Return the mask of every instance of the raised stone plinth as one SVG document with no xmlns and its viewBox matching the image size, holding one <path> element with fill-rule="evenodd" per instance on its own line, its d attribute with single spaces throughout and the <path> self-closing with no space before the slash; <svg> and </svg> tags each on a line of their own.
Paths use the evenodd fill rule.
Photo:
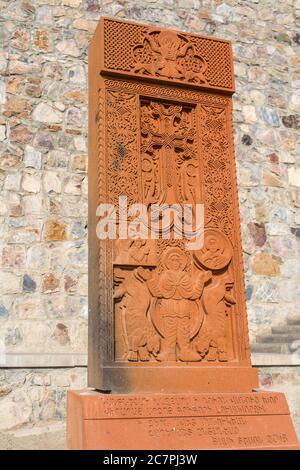
<svg viewBox="0 0 300 470">
<path fill-rule="evenodd" d="M 156 394 L 108 395 L 93 391 L 68 391 L 68 448 L 75 450 L 141 450 L 234 449 L 300 449 L 284 394 L 259 392 L 245 393 L 180 394 Z"/>
</svg>

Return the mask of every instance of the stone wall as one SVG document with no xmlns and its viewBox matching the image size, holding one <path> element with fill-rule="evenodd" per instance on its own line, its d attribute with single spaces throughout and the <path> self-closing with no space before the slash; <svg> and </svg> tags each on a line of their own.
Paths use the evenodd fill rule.
<svg viewBox="0 0 300 470">
<path fill-rule="evenodd" d="M 229 39 L 233 41 L 237 92 L 234 98 L 234 124 L 249 321 L 254 363 L 268 366 L 282 364 L 281 368 L 262 368 L 262 384 L 288 392 L 292 398 L 299 387 L 299 357 L 297 353 L 300 337 L 299 291 L 300 181 L 299 152 L 300 119 L 299 64 L 300 31 L 296 27 L 300 20 L 300 0 L 225 0 L 30 0 L 0 0 L 0 110 L 0 214 L 1 230 L 0 263 L 0 366 L 4 366 L 0 384 L 0 421 L 9 432 L 0 442 L 5 447 L 43 445 L 43 439 L 34 440 L 36 435 L 43 436 L 47 428 L 63 426 L 66 388 L 84 386 L 86 369 L 71 366 L 85 365 L 87 341 L 87 146 L 87 47 L 100 15 L 115 16 Z M 300 402 L 293 397 L 290 402 L 295 419 L 299 423 Z M 54 447 L 64 444 L 50 439 Z"/>
</svg>

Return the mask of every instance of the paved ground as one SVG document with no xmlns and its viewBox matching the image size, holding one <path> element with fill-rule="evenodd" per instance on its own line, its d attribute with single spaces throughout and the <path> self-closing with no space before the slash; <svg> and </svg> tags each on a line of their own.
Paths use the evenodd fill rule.
<svg viewBox="0 0 300 470">
<path fill-rule="evenodd" d="M 0 433 L 0 450 L 66 450 L 66 439 L 65 424 L 53 424 L 55 425 L 44 426 L 39 429 L 30 427 L 20 429 L 19 431 Z"/>
</svg>

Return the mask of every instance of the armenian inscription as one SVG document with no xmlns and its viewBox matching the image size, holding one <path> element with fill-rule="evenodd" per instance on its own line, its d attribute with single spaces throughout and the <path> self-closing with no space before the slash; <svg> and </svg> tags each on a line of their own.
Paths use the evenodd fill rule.
<svg viewBox="0 0 300 470">
<path fill-rule="evenodd" d="M 111 448 L 120 448 L 120 444 L 126 434 L 126 448 L 135 449 L 138 439 L 140 449 L 229 449 L 296 448 L 297 444 L 296 435 L 290 423 L 289 411 L 284 395 L 280 393 L 268 392 L 258 392 L 239 394 L 218 393 L 204 394 L 166 395 L 152 394 L 101 396 L 95 392 L 90 391 L 77 394 L 86 400 L 82 410 L 83 421 L 86 437 L 94 442 L 93 448 L 107 448 L 108 442 Z M 109 436 L 114 436 L 112 442 Z"/>
<path fill-rule="evenodd" d="M 205 439 L 209 447 L 221 448 L 262 447 L 262 446 L 286 444 L 289 440 L 289 436 L 283 432 L 264 434 L 249 434 L 249 427 L 251 430 L 251 418 L 247 417 L 237 417 L 233 418 L 229 417 L 216 418 L 211 417 L 207 418 L 194 418 L 152 419 L 148 420 L 148 431 L 149 437 L 158 439 L 169 438 L 194 438 Z"/>
<path fill-rule="evenodd" d="M 202 394 L 203 395 L 190 395 L 188 402 L 185 396 L 167 395 L 158 398 L 146 395 L 137 397 L 124 396 L 106 397 L 103 407 L 103 418 L 107 418 L 120 417 L 124 418 L 135 417 L 163 417 L 183 415 L 188 416 L 203 415 L 201 416 L 230 415 L 262 415 L 270 413 L 274 406 L 280 405 L 281 412 L 287 412 L 287 407 L 277 395 L 271 396 L 260 394 L 246 394 L 242 396 L 227 396 L 215 394 L 211 396 Z"/>
</svg>

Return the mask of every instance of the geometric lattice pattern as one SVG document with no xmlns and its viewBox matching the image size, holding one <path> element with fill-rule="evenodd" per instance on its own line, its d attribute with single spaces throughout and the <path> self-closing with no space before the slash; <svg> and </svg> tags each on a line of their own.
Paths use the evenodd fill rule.
<svg viewBox="0 0 300 470">
<path fill-rule="evenodd" d="M 219 40 L 215 40 L 208 38 L 194 37 L 190 36 L 190 40 L 194 43 L 198 54 L 205 59 L 208 65 L 208 69 L 206 75 L 211 86 L 231 89 L 233 86 L 230 47 L 229 43 Z"/>
<path fill-rule="evenodd" d="M 144 25 L 120 22 L 115 20 L 104 18 L 104 68 L 108 71 L 119 72 L 132 75 L 141 75 L 140 71 L 134 72 L 135 59 L 133 53 L 133 48 L 143 42 L 149 33 L 160 30 L 158 28 L 154 28 Z M 181 37 L 185 37 L 188 42 L 193 45 L 196 54 L 202 58 L 207 63 L 207 69 L 205 73 L 205 78 L 207 79 L 206 88 L 219 88 L 224 90 L 233 91 L 233 73 L 230 43 L 226 41 L 212 38 L 204 37 L 188 34 L 180 33 Z"/>
<path fill-rule="evenodd" d="M 134 63 L 134 59 L 132 53 L 132 48 L 137 44 L 141 42 L 146 30 L 143 26 L 134 24 L 125 23 L 121 23 L 111 20 L 104 19 L 104 52 L 105 50 L 104 64 L 105 68 L 110 69 L 124 71 L 130 71 Z"/>
</svg>

